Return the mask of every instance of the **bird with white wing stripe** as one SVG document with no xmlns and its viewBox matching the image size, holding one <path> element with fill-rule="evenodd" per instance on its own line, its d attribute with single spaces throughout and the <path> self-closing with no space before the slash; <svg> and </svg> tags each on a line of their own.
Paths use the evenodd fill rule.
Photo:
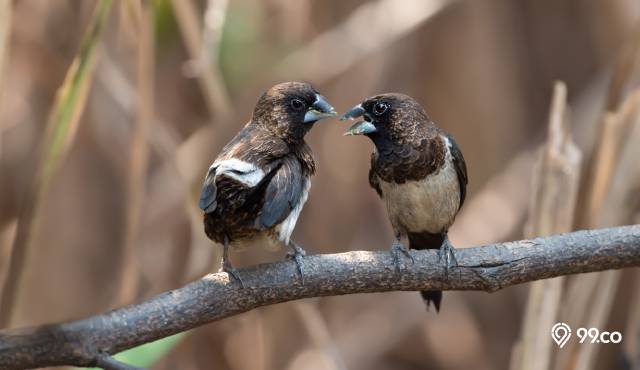
<svg viewBox="0 0 640 370">
<path fill-rule="evenodd" d="M 308 83 L 288 82 L 274 86 L 259 98 L 250 121 L 222 150 L 207 172 L 202 189 L 199 205 L 204 212 L 205 233 L 208 237 L 224 246 L 222 269 L 244 285 L 229 259 L 229 249 L 242 247 L 257 240 L 272 243 L 280 242 L 292 249 L 288 256 L 294 259 L 302 278 L 302 259 L 305 250 L 291 240 L 291 235 L 301 211 L 308 197 L 310 178 L 315 173 L 315 165 L 311 150 L 304 140 L 304 136 L 318 120 L 336 115 L 334 108 Z"/>
</svg>

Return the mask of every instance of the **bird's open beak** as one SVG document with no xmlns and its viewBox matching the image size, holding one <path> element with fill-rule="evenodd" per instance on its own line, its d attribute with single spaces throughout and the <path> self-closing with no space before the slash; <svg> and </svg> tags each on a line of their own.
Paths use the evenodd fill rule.
<svg viewBox="0 0 640 370">
<path fill-rule="evenodd" d="M 304 117 L 304 122 L 314 122 L 324 118 L 332 117 L 337 115 L 336 111 L 328 102 L 325 97 L 319 94 L 316 94 L 316 99 L 315 101 L 306 113 Z"/>
<path fill-rule="evenodd" d="M 350 119 L 352 120 L 356 118 L 360 117 L 365 113 L 365 109 L 359 104 L 358 104 L 345 113 L 340 119 L 342 121 Z"/>
<path fill-rule="evenodd" d="M 361 121 L 357 122 L 348 129 L 344 134 L 345 136 L 360 135 L 364 135 L 372 133 L 377 131 L 376 127 L 370 122 L 368 121 Z"/>
<path fill-rule="evenodd" d="M 365 120 L 357 122 L 353 125 L 345 132 L 344 136 L 359 135 L 364 135 L 372 133 L 377 131 L 377 130 L 373 123 L 369 121 L 367 116 L 365 116 Z M 364 115 L 365 115 L 365 110 L 360 104 L 347 111 L 341 118 L 341 120 L 346 120 L 348 119 L 353 120 Z"/>
</svg>

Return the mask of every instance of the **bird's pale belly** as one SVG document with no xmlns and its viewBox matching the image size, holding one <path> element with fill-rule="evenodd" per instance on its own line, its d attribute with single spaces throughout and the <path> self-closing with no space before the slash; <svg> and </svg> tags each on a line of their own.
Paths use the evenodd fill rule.
<svg viewBox="0 0 640 370">
<path fill-rule="evenodd" d="M 380 179 L 380 187 L 385 201 L 392 225 L 396 231 L 405 232 L 420 232 L 439 233 L 447 230 L 454 220 L 460 204 L 460 196 L 458 179 L 453 165 L 449 162 L 439 171 L 421 180 L 408 181 L 402 184 L 386 182 Z"/>
</svg>

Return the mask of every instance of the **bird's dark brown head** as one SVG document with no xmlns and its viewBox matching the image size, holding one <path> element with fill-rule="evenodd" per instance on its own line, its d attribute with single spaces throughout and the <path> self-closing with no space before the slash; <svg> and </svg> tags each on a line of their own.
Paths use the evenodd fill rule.
<svg viewBox="0 0 640 370">
<path fill-rule="evenodd" d="M 363 118 L 363 120 L 357 122 L 348 129 L 345 135 L 367 135 L 376 145 L 389 142 L 399 144 L 412 138 L 419 138 L 423 135 L 416 135 L 432 123 L 422 106 L 409 96 L 398 93 L 387 93 L 368 98 L 345 113 L 340 120 Z"/>
<path fill-rule="evenodd" d="M 322 95 L 309 84 L 300 82 L 286 82 L 274 86 L 262 95 L 258 101 L 254 110 L 252 122 L 281 138 L 288 141 L 301 141 L 316 121 L 337 115 L 335 110 Z"/>
</svg>

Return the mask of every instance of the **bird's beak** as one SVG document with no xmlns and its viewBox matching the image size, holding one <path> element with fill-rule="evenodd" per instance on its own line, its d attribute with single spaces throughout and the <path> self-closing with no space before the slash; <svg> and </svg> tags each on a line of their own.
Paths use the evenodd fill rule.
<svg viewBox="0 0 640 370">
<path fill-rule="evenodd" d="M 353 120 L 361 116 L 365 116 L 365 120 L 357 122 L 353 125 L 345 132 L 344 136 L 359 135 L 364 135 L 372 133 L 377 131 L 375 125 L 367 119 L 371 119 L 365 114 L 365 110 L 360 103 L 352 108 L 343 115 L 340 120 Z"/>
<path fill-rule="evenodd" d="M 353 125 L 346 131 L 344 135 L 346 136 L 359 135 L 364 135 L 372 133 L 377 131 L 376 127 L 370 122 L 368 121 L 360 121 L 358 122 L 357 122 Z"/>
<path fill-rule="evenodd" d="M 343 121 L 349 119 L 353 120 L 354 119 L 360 117 L 365 114 L 365 110 L 360 103 L 345 113 L 345 114 L 339 119 Z"/>
<path fill-rule="evenodd" d="M 336 116 L 337 114 L 336 110 L 329 104 L 325 97 L 319 94 L 316 94 L 316 99 L 312 105 L 306 113 L 304 117 L 304 123 L 319 121 L 318 120 L 325 118 Z"/>
</svg>

